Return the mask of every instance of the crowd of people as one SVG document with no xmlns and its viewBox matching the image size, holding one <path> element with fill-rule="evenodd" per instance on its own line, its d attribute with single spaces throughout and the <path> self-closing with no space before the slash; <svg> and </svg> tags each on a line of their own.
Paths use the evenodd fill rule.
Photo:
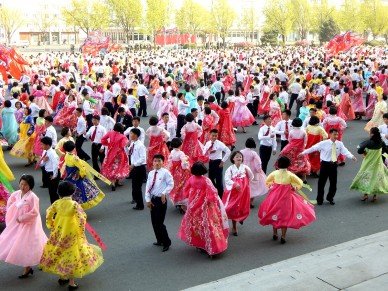
<svg viewBox="0 0 388 291">
<path fill-rule="evenodd" d="M 169 250 L 171 243 L 164 221 L 169 200 L 183 215 L 178 238 L 212 257 L 227 250 L 229 233 L 238 237 L 237 223 L 242 225 L 255 207 L 255 197 L 266 195 L 258 210 L 258 223 L 273 226 L 272 238 L 284 244 L 288 228 L 297 229 L 309 225 L 316 219 L 314 208 L 326 202 L 335 206 L 338 167 L 344 166 L 346 158 L 357 160 L 342 142 L 349 120 L 367 120 L 365 130 L 369 136 L 358 148 L 358 154 L 364 155 L 361 167 L 349 188 L 363 193 L 362 201 L 376 201 L 379 195 L 388 194 L 388 160 L 385 156 L 388 145 L 388 111 L 387 107 L 388 81 L 386 48 L 360 47 L 327 60 L 323 48 L 296 47 L 223 50 L 149 50 L 129 54 L 118 52 L 101 56 L 60 53 L 44 53 L 29 57 L 30 64 L 19 81 L 9 75 L 7 80 L 0 80 L 1 124 L 0 171 L 0 220 L 7 226 L 0 236 L 0 260 L 24 267 L 21 279 L 33 274 L 32 266 L 38 265 L 43 271 L 59 275 L 59 285 L 68 284 L 69 291 L 79 288 L 74 280 L 93 272 L 103 263 L 100 237 L 92 230 L 99 246 L 88 244 L 84 229 L 90 230 L 85 212 L 109 197 L 100 188 L 99 181 L 110 186 L 113 192 L 118 186 L 131 189 L 133 209 L 139 211 L 149 208 L 157 245 L 165 252 Z M 47 189 L 52 204 L 47 210 L 46 223 L 51 235 L 47 238 L 41 223 L 38 198 L 33 189 L 39 175 L 22 175 L 19 180 L 19 190 L 13 191 L 11 183 L 14 179 L 12 165 L 6 163 L 2 147 L 11 155 L 26 160 L 26 166 L 41 170 L 41 187 Z M 318 178 L 317 200 L 312 200 L 301 191 L 309 188 L 307 177 Z M 244 136 L 247 127 L 253 127 L 257 136 L 246 138 L 244 149 L 236 150 L 238 136 Z M 279 154 L 274 163 L 275 171 L 266 175 L 271 156 L 277 154 L 279 147 Z M 325 185 L 329 178 L 330 188 L 325 198 Z M 85 150 L 85 141 L 90 141 L 90 152 Z M 224 170 L 224 165 L 229 159 L 232 164 Z"/>
</svg>

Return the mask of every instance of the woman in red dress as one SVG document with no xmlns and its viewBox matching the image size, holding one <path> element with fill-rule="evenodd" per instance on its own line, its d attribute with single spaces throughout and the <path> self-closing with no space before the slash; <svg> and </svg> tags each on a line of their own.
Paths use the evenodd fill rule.
<svg viewBox="0 0 388 291">
<path fill-rule="evenodd" d="M 187 210 L 182 220 L 178 233 L 178 237 L 183 241 L 189 245 L 205 251 L 210 257 L 223 252 L 228 248 L 228 229 L 229 229 L 227 217 L 224 206 L 218 195 L 217 191 L 209 178 L 205 177 L 207 170 L 203 163 L 197 162 L 192 167 L 190 172 L 194 175 L 185 183 L 184 192 L 187 197 Z"/>
<path fill-rule="evenodd" d="M 210 132 L 214 127 L 214 118 L 212 114 L 211 115 L 211 111 L 210 107 L 205 107 L 204 110 L 204 118 L 202 122 L 202 130 L 203 130 L 200 140 L 202 144 L 206 144 L 207 141 L 210 140 Z"/>
<path fill-rule="evenodd" d="M 306 132 L 301 128 L 303 124 L 302 120 L 299 118 L 295 118 L 292 122 L 293 129 L 290 130 L 288 138 L 289 142 L 286 147 L 285 146 L 279 155 L 286 157 L 291 161 L 291 166 L 289 167 L 289 171 L 303 178 L 303 181 L 306 181 L 306 175 L 309 175 L 311 170 L 311 166 L 307 156 L 298 156 L 304 150 L 307 139 Z M 275 164 L 275 168 L 278 169 L 277 161 Z"/>
<path fill-rule="evenodd" d="M 341 110 L 347 118 L 349 120 L 354 120 L 355 118 L 355 114 L 352 105 L 351 100 L 349 94 L 349 89 L 348 87 L 344 87 L 344 92 L 341 98 L 341 101 L 339 106 L 341 109 Z"/>
<path fill-rule="evenodd" d="M 269 98 L 270 92 L 270 88 L 268 85 L 268 80 L 266 79 L 263 84 L 262 91 L 261 95 L 262 94 L 258 107 L 258 114 L 261 115 L 267 115 L 270 109 L 270 102 Z"/>
<path fill-rule="evenodd" d="M 243 164 L 243 156 L 241 152 L 237 151 L 231 154 L 230 159 L 232 165 L 226 170 L 224 180 L 225 178 L 225 190 L 222 199 L 225 206 L 228 218 L 232 220 L 232 232 L 234 236 L 238 236 L 236 222 L 243 224 L 244 220 L 249 216 L 250 210 L 250 182 L 255 177 L 249 167 Z"/>
<path fill-rule="evenodd" d="M 258 214 L 260 224 L 264 226 L 269 225 L 273 225 L 273 240 L 278 240 L 278 229 L 280 228 L 282 233 L 281 238 L 281 242 L 282 244 L 286 243 L 286 236 L 287 228 L 291 228 L 298 229 L 311 223 L 316 219 L 314 207 L 300 195 L 296 192 L 302 188 L 303 184 L 301 179 L 291 172 L 287 170 L 291 163 L 287 157 L 280 157 L 277 162 L 279 169 L 271 173 L 267 178 L 266 183 L 269 188 L 268 194 L 263 202 L 261 203 Z"/>
<path fill-rule="evenodd" d="M 149 120 L 150 127 L 147 129 L 146 134 L 149 138 L 149 144 L 147 154 L 147 170 L 153 170 L 153 155 L 160 154 L 164 156 L 164 167 L 166 166 L 168 157 L 169 155 L 169 151 L 168 147 L 166 143 L 170 135 L 168 131 L 158 125 L 159 121 L 156 116 L 152 116 Z"/>
<path fill-rule="evenodd" d="M 218 114 L 220 118 L 219 123 L 219 138 L 225 145 L 230 146 L 232 150 L 236 147 L 234 145 L 236 141 L 236 138 L 234 130 L 232 123 L 231 116 L 230 112 L 228 108 L 228 103 L 224 101 L 221 105 L 221 109 Z"/>
<path fill-rule="evenodd" d="M 186 205 L 185 197 L 183 192 L 183 188 L 186 181 L 191 177 L 190 170 L 189 158 L 182 150 L 182 140 L 179 138 L 173 138 L 171 142 L 171 146 L 173 149 L 170 153 L 168 160 L 168 165 L 167 167 L 173 177 L 174 181 L 174 186 L 173 190 L 169 194 L 170 199 L 175 206 Z M 183 212 L 183 210 L 180 211 Z"/>
<path fill-rule="evenodd" d="M 360 120 L 365 114 L 365 107 L 363 99 L 363 84 L 364 83 L 360 82 L 353 81 L 353 98 L 352 105 L 355 113 L 356 119 L 356 120 Z"/>
<path fill-rule="evenodd" d="M 194 120 L 194 116 L 190 113 L 185 116 L 186 124 L 182 127 L 181 131 L 181 135 L 183 139 L 182 151 L 190 158 L 190 162 L 194 163 L 195 162 L 200 161 L 205 162 L 209 161 L 207 157 L 203 155 L 203 145 L 198 138 L 202 135 L 202 127 L 197 124 Z"/>
<path fill-rule="evenodd" d="M 128 157 L 125 151 L 125 147 L 128 143 L 128 140 L 124 134 L 123 135 L 124 129 L 123 124 L 117 123 L 114 126 L 113 131 L 110 131 L 102 137 L 101 142 L 102 145 L 107 147 L 107 152 L 104 160 L 102 166 L 101 174 L 112 182 L 112 189 L 114 192 L 117 186 L 121 186 L 118 181 L 126 178 L 129 174 L 129 164 Z"/>
<path fill-rule="evenodd" d="M 69 128 L 73 129 L 76 127 L 77 123 L 77 118 L 75 110 L 78 107 L 77 102 L 74 95 L 70 94 L 69 94 L 65 100 L 64 103 L 64 107 L 60 109 L 54 118 L 54 125 L 71 127 Z"/>
<path fill-rule="evenodd" d="M 276 124 L 282 120 L 282 113 L 281 108 L 279 104 L 276 99 L 277 99 L 277 93 L 271 93 L 270 97 L 269 95 L 270 104 L 269 115 L 270 115 L 272 120 L 271 124 L 274 128 L 276 125 Z"/>
<path fill-rule="evenodd" d="M 316 116 L 311 116 L 310 121 L 309 119 L 309 124 L 306 128 L 307 140 L 306 145 L 306 149 L 307 149 L 325 139 L 327 139 L 328 135 L 321 125 L 320 126 L 320 121 L 318 117 Z M 320 153 L 318 152 L 314 152 L 307 155 L 311 166 L 311 176 L 316 177 L 318 177 L 318 173 L 320 169 Z"/>
</svg>

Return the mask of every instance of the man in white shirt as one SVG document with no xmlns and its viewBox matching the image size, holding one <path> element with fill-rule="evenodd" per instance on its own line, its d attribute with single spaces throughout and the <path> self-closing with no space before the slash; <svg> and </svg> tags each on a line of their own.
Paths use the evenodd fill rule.
<svg viewBox="0 0 388 291">
<path fill-rule="evenodd" d="M 303 151 L 300 155 L 305 155 L 316 151 L 320 151 L 320 156 L 321 164 L 319 177 L 318 181 L 318 185 L 317 204 L 322 206 L 324 198 L 324 191 L 327 180 L 329 178 L 330 185 L 328 193 L 326 199 L 331 205 L 335 205 L 334 198 L 337 188 L 337 178 L 338 158 L 340 154 L 341 154 L 352 160 L 356 161 L 356 159 L 343 144 L 342 142 L 337 140 L 338 138 L 338 133 L 337 129 L 332 128 L 329 133 L 329 139 L 320 142 L 316 144 L 310 148 Z"/>
<path fill-rule="evenodd" d="M 275 129 L 271 126 L 271 122 L 272 122 L 271 118 L 268 114 L 263 117 L 264 125 L 259 129 L 258 138 L 260 142 L 259 153 L 262 163 L 262 168 L 265 174 L 267 170 L 268 163 L 271 157 L 271 152 L 274 156 L 276 153 L 276 149 L 277 145 L 276 140 L 276 136 Z"/>
<path fill-rule="evenodd" d="M 112 92 L 115 97 L 119 95 L 121 90 L 120 82 L 119 84 L 120 79 L 119 77 L 115 77 L 114 82 L 114 84 L 112 86 Z"/>
<path fill-rule="evenodd" d="M 302 88 L 302 86 L 300 84 L 300 80 L 301 79 L 297 78 L 294 83 L 293 83 L 289 86 L 289 90 L 291 94 L 289 108 L 291 111 L 294 102 L 295 102 Z"/>
<path fill-rule="evenodd" d="M 58 169 L 59 165 L 59 158 L 56 152 L 52 147 L 52 141 L 50 137 L 45 136 L 40 140 L 42 144 L 43 152 L 38 166 L 40 166 L 42 170 L 42 176 L 43 184 L 48 186 L 49 195 L 51 204 L 52 204 L 59 199 L 57 192 L 57 188 L 59 183 L 60 178 Z"/>
<path fill-rule="evenodd" d="M 140 104 L 139 100 L 134 96 L 133 95 L 133 90 L 134 89 L 130 88 L 128 90 L 127 102 L 126 105 L 127 105 L 132 115 L 132 116 L 136 116 L 136 106 Z"/>
<path fill-rule="evenodd" d="M 290 119 L 291 115 L 291 111 L 289 110 L 285 110 L 282 114 L 282 120 L 277 123 L 275 127 L 275 133 L 280 135 L 281 139 L 281 150 L 289 143 L 288 139 L 289 133 L 292 128 L 292 120 Z"/>
<path fill-rule="evenodd" d="M 23 73 L 22 78 L 21 76 L 20 82 L 22 85 L 22 86 L 26 91 L 29 96 L 30 94 L 29 83 L 31 79 L 26 73 Z"/>
<path fill-rule="evenodd" d="M 159 246 L 163 246 L 162 252 L 168 251 L 171 243 L 166 227 L 164 223 L 167 207 L 167 197 L 175 185 L 171 173 L 167 169 L 163 168 L 164 159 L 163 155 L 158 155 L 153 156 L 153 170 L 149 172 L 145 192 L 145 200 L 148 208 L 150 208 L 151 220 L 155 236 L 157 241 L 153 245 Z"/>
<path fill-rule="evenodd" d="M 30 96 L 29 98 L 30 102 L 29 108 L 31 109 L 31 117 L 33 117 L 34 121 L 35 124 L 36 122 L 36 121 L 39 115 L 39 112 L 41 108 L 35 103 L 34 98 L 35 100 L 34 96 Z"/>
<path fill-rule="evenodd" d="M 287 91 L 286 92 L 286 87 L 284 86 L 280 86 L 279 100 L 280 99 L 282 101 L 286 108 L 288 107 L 289 95 Z"/>
<path fill-rule="evenodd" d="M 132 122 L 133 126 L 132 127 L 128 127 L 124 132 L 124 135 L 128 137 L 130 137 L 130 133 L 133 128 L 139 129 L 140 130 L 140 134 L 139 139 L 144 145 L 145 139 L 145 130 L 141 127 L 140 126 L 140 117 L 136 116 L 134 116 Z"/>
<path fill-rule="evenodd" d="M 105 157 L 104 152 L 104 148 L 101 143 L 101 140 L 103 136 L 107 133 L 106 129 L 101 125 L 99 124 L 100 120 L 100 116 L 96 115 L 94 115 L 92 119 L 93 126 L 89 128 L 89 129 L 86 134 L 86 138 L 90 139 L 92 143 L 91 148 L 91 152 L 93 168 L 98 172 L 100 172 L 100 167 L 98 161 L 99 160 L 101 164 L 102 164 Z"/>
<path fill-rule="evenodd" d="M 223 193 L 224 189 L 223 184 L 223 170 L 224 162 L 226 162 L 229 157 L 231 153 L 230 149 L 222 142 L 218 140 L 218 130 L 213 128 L 210 132 L 210 139 L 205 145 L 203 149 L 203 154 L 209 157 L 209 178 L 217 189 L 219 197 L 222 198 Z"/>
<path fill-rule="evenodd" d="M 307 87 L 306 83 L 303 83 L 302 86 L 302 88 L 299 93 L 297 97 L 296 102 L 297 106 L 296 107 L 296 112 L 297 110 L 296 116 L 299 116 L 300 110 L 300 109 L 303 105 L 303 103 L 306 99 L 307 95 Z M 290 102 L 290 108 L 289 108 L 291 111 L 291 104 Z"/>
<path fill-rule="evenodd" d="M 81 81 L 81 86 L 79 90 L 79 92 L 81 92 L 82 93 L 85 89 L 86 91 L 89 95 L 93 93 L 93 89 L 90 86 L 86 85 L 86 81 L 84 80 Z"/>
<path fill-rule="evenodd" d="M 88 94 L 86 90 L 82 91 L 82 93 L 84 99 L 83 104 L 82 106 L 86 120 L 88 130 L 92 125 L 92 119 L 94 111 L 94 108 L 93 108 L 89 99 L 90 99 L 90 95 Z"/>
<path fill-rule="evenodd" d="M 172 139 L 176 137 L 176 127 L 175 123 L 169 121 L 170 118 L 169 113 L 166 112 L 162 114 L 161 122 L 159 124 L 160 127 L 162 127 L 169 133 L 169 137 L 167 142 L 166 143 L 166 144 L 171 151 L 170 143 L 171 144 Z"/>
<path fill-rule="evenodd" d="M 135 210 L 144 210 L 144 205 L 142 193 L 142 185 L 146 177 L 146 149 L 143 143 L 139 140 L 140 132 L 139 128 L 132 128 L 130 132 L 130 137 L 131 143 L 129 146 L 128 152 L 130 164 L 132 183 L 132 195 L 133 199 L 132 203 L 136 203 L 135 207 L 132 208 Z"/>
<path fill-rule="evenodd" d="M 85 136 L 87 128 L 87 124 L 82 114 L 83 110 L 80 108 L 76 108 L 77 121 L 77 125 L 75 131 L 76 138 L 75 145 L 77 154 L 79 158 L 85 161 L 86 161 L 90 160 L 90 156 L 82 149 L 82 146 L 85 140 Z"/>
<path fill-rule="evenodd" d="M 53 125 L 53 117 L 51 116 L 46 116 L 45 119 L 46 132 L 45 135 L 46 137 L 50 137 L 52 141 L 52 146 L 54 149 L 57 143 L 57 133 Z"/>
<path fill-rule="evenodd" d="M 143 80 L 140 80 L 137 89 L 137 91 L 139 102 L 138 116 L 147 117 L 147 109 L 146 98 L 149 94 L 149 92 L 143 83 Z"/>
<path fill-rule="evenodd" d="M 178 98 L 178 109 L 177 124 L 177 128 L 176 137 L 181 137 L 181 130 L 185 123 L 185 118 L 187 109 L 191 106 L 184 100 L 184 94 L 181 92 L 179 92 L 177 96 Z"/>
</svg>

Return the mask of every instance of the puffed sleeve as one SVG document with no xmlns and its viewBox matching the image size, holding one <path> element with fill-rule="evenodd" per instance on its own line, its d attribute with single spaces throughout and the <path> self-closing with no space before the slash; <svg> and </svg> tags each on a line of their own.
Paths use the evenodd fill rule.
<svg viewBox="0 0 388 291">
<path fill-rule="evenodd" d="M 233 178 L 232 175 L 232 166 L 231 166 L 226 170 L 224 179 L 225 183 L 225 186 L 228 191 L 232 189 L 233 187 L 234 181 L 231 179 Z"/>
<path fill-rule="evenodd" d="M 25 222 L 29 222 L 36 218 L 39 214 L 39 199 L 36 195 L 32 195 L 28 198 L 27 202 L 30 207 L 30 210 L 27 212 L 19 216 L 19 221 L 25 223 Z"/>
<path fill-rule="evenodd" d="M 74 160 L 74 165 L 78 168 L 79 172 L 79 176 L 83 178 L 84 177 L 85 177 L 87 173 L 86 174 L 86 170 L 82 162 L 83 161 L 78 158 L 80 157 L 73 156 Z"/>
<path fill-rule="evenodd" d="M 294 174 L 290 172 L 287 173 L 290 175 L 290 184 L 295 188 L 298 190 L 302 188 L 303 184 L 303 182 L 299 177 Z"/>
<path fill-rule="evenodd" d="M 266 183 L 267 186 L 271 186 L 275 181 L 275 173 L 277 172 L 273 172 L 271 173 L 267 176 Z"/>
<path fill-rule="evenodd" d="M 14 204 L 16 200 L 16 196 L 19 191 L 15 191 L 17 192 L 12 193 L 8 200 L 7 201 L 7 209 L 9 209 L 12 205 L 13 204 Z"/>
<path fill-rule="evenodd" d="M 82 235 L 85 231 L 85 227 L 87 216 L 85 212 L 81 206 L 76 202 L 74 204 L 75 215 L 77 219 L 77 223 L 76 227 L 78 228 L 78 232 Z"/>
<path fill-rule="evenodd" d="M 57 201 L 61 201 L 59 200 L 56 201 L 56 202 L 49 207 L 46 211 L 46 225 L 48 229 L 52 229 L 54 226 L 54 217 L 57 212 L 56 205 L 57 205 Z"/>
<path fill-rule="evenodd" d="M 249 180 L 253 180 L 254 179 L 254 175 L 251 169 L 246 165 L 245 166 L 244 164 L 246 173 L 248 176 Z"/>
<path fill-rule="evenodd" d="M 110 142 L 109 139 L 110 141 L 110 133 L 106 133 L 101 139 L 101 144 L 104 146 L 109 146 Z"/>
</svg>

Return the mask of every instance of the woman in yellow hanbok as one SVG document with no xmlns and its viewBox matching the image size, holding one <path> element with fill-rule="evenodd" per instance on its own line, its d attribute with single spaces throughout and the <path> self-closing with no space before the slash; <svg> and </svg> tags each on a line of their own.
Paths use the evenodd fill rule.
<svg viewBox="0 0 388 291">
<path fill-rule="evenodd" d="M 86 214 L 80 205 L 71 198 L 75 191 L 75 186 L 70 182 L 64 181 L 58 187 L 58 195 L 62 198 L 55 202 L 47 209 L 46 218 L 46 224 L 51 233 L 43 252 L 39 267 L 45 272 L 52 273 L 60 276 L 58 283 L 61 285 L 69 284 L 69 290 L 74 290 L 78 288 L 73 278 L 81 278 L 95 271 L 103 262 L 103 258 L 101 250 L 98 246 L 89 244 L 85 236 Z"/>
<path fill-rule="evenodd" d="M 0 223 L 3 223 L 5 220 L 6 209 L 8 197 L 11 195 L 9 194 L 14 192 L 14 191 L 11 184 L 9 183 L 14 180 L 15 180 L 15 178 L 12 172 L 6 163 L 4 159 L 4 156 L 3 151 L 1 145 L 0 148 Z"/>
<path fill-rule="evenodd" d="M 107 184 L 111 184 L 111 182 L 99 173 L 94 170 L 90 165 L 83 161 L 77 156 L 73 153 L 75 148 L 75 143 L 71 141 L 68 141 L 63 144 L 63 149 L 66 153 L 64 160 L 64 164 L 61 171 L 63 174 L 64 180 L 71 182 L 76 188 L 76 190 L 72 196 L 73 200 L 79 203 L 85 211 L 86 210 L 96 206 L 104 199 L 105 195 L 98 187 L 94 180 L 94 176 L 107 183 Z"/>
<path fill-rule="evenodd" d="M 376 88 L 377 95 L 377 99 L 371 120 L 367 123 L 364 129 L 365 131 L 369 132 L 371 128 L 375 127 L 379 127 L 380 125 L 384 124 L 383 115 L 388 112 L 387 97 L 383 95 L 383 88 L 379 86 L 379 87 Z"/>
<path fill-rule="evenodd" d="M 35 138 L 34 131 L 34 123 L 33 119 L 31 115 L 31 108 L 25 108 L 24 111 L 25 116 L 22 123 L 20 124 L 19 141 L 15 144 L 10 153 L 13 156 L 27 159 L 28 163 L 25 165 L 26 167 L 32 165 L 34 161 L 33 147 Z"/>
</svg>

